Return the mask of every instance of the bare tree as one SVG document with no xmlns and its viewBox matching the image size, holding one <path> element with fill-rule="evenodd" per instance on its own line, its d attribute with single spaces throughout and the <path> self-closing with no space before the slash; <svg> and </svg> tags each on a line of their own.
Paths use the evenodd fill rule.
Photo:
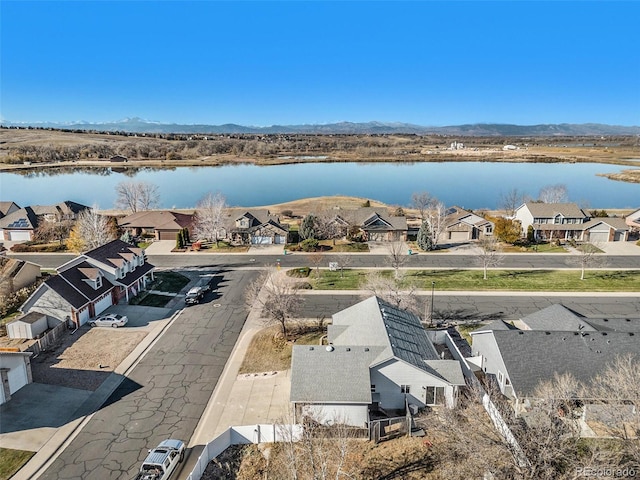
<svg viewBox="0 0 640 480">
<path fill-rule="evenodd" d="M 429 224 L 432 240 L 432 249 L 435 249 L 438 244 L 446 226 L 447 210 L 443 203 L 434 199 L 430 206 L 426 212 L 426 220 Z"/>
<path fill-rule="evenodd" d="M 372 294 L 391 304 L 400 309 L 407 310 L 419 315 L 420 311 L 417 293 L 417 288 L 414 282 L 410 282 L 401 275 L 398 279 L 385 276 L 378 272 L 368 274 L 360 289 L 370 292 L 364 295 L 368 297 Z"/>
<path fill-rule="evenodd" d="M 67 243 L 69 250 L 79 252 L 91 250 L 103 245 L 115 239 L 116 236 L 110 223 L 109 217 L 98 213 L 98 208 L 95 204 L 92 208 L 83 210 L 78 216 L 76 223 L 69 236 Z"/>
<path fill-rule="evenodd" d="M 579 267 L 581 271 L 581 280 L 585 280 L 585 273 L 587 269 L 602 267 L 606 262 L 605 257 L 598 257 L 597 254 L 603 251 L 596 245 L 589 243 L 580 244 L 576 249 L 576 255 L 568 258 L 567 263 L 570 265 L 574 265 Z"/>
<path fill-rule="evenodd" d="M 283 275 L 279 275 L 275 270 L 267 270 L 249 285 L 245 293 L 245 302 L 248 310 L 259 306 L 265 318 L 265 324 L 276 324 L 280 327 L 282 335 L 286 338 L 287 334 L 287 326 L 289 322 L 301 309 L 303 302 L 303 298 L 299 295 L 299 291 Z"/>
<path fill-rule="evenodd" d="M 568 190 L 566 185 L 562 184 L 556 184 L 554 185 L 548 185 L 541 188 L 539 194 L 538 200 L 543 203 L 563 203 L 568 202 Z"/>
<path fill-rule="evenodd" d="M 421 220 L 424 221 L 425 219 L 425 214 L 430 205 L 432 204 L 433 200 L 432 196 L 427 192 L 414 192 L 412 195 L 412 206 L 418 210 Z"/>
<path fill-rule="evenodd" d="M 394 269 L 395 277 L 397 280 L 400 276 L 399 270 L 402 266 L 406 262 L 408 257 L 405 248 L 405 244 L 399 241 L 389 242 L 387 249 L 388 253 L 387 257 L 393 269 Z"/>
<path fill-rule="evenodd" d="M 353 258 L 352 256 L 347 254 L 348 255 L 335 255 L 331 257 L 331 261 L 336 263 L 340 269 L 340 275 L 342 279 L 344 276 L 344 269 L 348 268 L 352 264 Z"/>
<path fill-rule="evenodd" d="M 499 205 L 505 212 L 507 216 L 513 218 L 515 214 L 517 208 L 524 203 L 524 194 L 517 189 L 518 188 L 513 188 L 507 192 L 500 195 Z"/>
<path fill-rule="evenodd" d="M 224 212 L 227 207 L 225 197 L 219 192 L 214 194 L 210 192 L 203 197 L 198 203 L 196 209 L 195 224 L 194 231 L 196 239 L 201 240 L 206 240 L 215 241 L 217 246 L 219 239 L 219 233 L 224 221 Z"/>
<path fill-rule="evenodd" d="M 72 221 L 68 220 L 57 220 L 52 222 L 48 221 L 40 222 L 35 232 L 35 236 L 36 240 L 46 242 L 57 241 L 61 244 L 63 244 L 65 239 L 67 238 L 72 228 Z"/>
<path fill-rule="evenodd" d="M 325 256 L 320 252 L 315 252 L 309 255 L 308 256 L 309 260 L 315 269 L 316 271 L 316 277 L 320 279 L 320 267 L 324 261 L 325 260 Z"/>
<path fill-rule="evenodd" d="M 158 186 L 152 183 L 144 181 L 137 181 L 132 180 L 119 182 L 116 186 L 116 199 L 115 204 L 116 208 L 130 211 L 132 213 L 150 210 L 159 206 L 159 191 Z"/>
<path fill-rule="evenodd" d="M 478 243 L 478 247 L 480 250 L 476 258 L 476 263 L 483 268 L 483 279 L 487 280 L 487 272 L 488 268 L 494 268 L 501 264 L 504 258 L 501 252 L 499 244 L 494 237 L 482 237 Z"/>
</svg>

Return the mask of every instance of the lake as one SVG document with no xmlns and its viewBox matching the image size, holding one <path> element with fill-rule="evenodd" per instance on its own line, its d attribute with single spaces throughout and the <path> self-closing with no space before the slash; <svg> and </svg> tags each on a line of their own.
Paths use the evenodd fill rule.
<svg viewBox="0 0 640 480">
<path fill-rule="evenodd" d="M 306 197 L 333 195 L 346 195 L 374 199 L 390 204 L 410 205 L 412 192 L 427 191 L 448 205 L 458 205 L 469 209 L 497 208 L 501 194 L 515 188 L 536 198 L 542 186 L 561 183 L 567 186 L 570 199 L 587 208 L 637 208 L 640 204 L 640 184 L 619 182 L 596 176 L 596 173 L 616 172 L 628 167 L 590 163 L 501 163 L 479 162 L 405 163 L 352 163 L 311 163 L 267 166 L 243 165 L 212 167 L 182 167 L 162 170 L 144 169 L 120 173 L 105 169 L 100 172 L 77 171 L 68 173 L 42 172 L 26 175 L 0 172 L 0 200 L 11 200 L 21 205 L 53 204 L 65 200 L 72 200 L 83 204 L 111 208 L 115 199 L 115 185 L 121 181 L 133 179 L 151 182 L 160 187 L 162 208 L 191 208 L 206 193 L 219 191 L 224 194 L 229 205 L 255 206 L 279 203 Z"/>
</svg>

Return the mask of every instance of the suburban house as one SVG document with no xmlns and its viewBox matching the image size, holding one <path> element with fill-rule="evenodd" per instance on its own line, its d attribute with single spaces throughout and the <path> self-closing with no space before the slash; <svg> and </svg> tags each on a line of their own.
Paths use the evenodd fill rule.
<svg viewBox="0 0 640 480">
<path fill-rule="evenodd" d="M 523 236 L 527 234 L 529 226 L 533 227 L 534 236 L 535 240 L 571 240 L 595 242 L 627 241 L 629 228 L 623 219 L 618 219 L 614 217 L 601 217 L 590 219 L 588 215 L 574 203 L 549 203 L 527 202 L 516 209 L 515 219 L 521 222 Z"/>
<path fill-rule="evenodd" d="M 636 231 L 640 231 L 640 209 L 637 210 L 627 215 L 625 219 L 627 224 L 632 230 Z"/>
<path fill-rule="evenodd" d="M 570 374 L 579 381 L 587 383 L 604 370 L 612 360 L 619 356 L 640 354 L 640 319 L 591 319 L 582 317 L 558 304 L 520 319 L 521 329 L 501 321 L 496 321 L 471 333 L 473 358 L 468 359 L 495 381 L 500 390 L 511 402 L 516 413 L 527 412 L 535 398 L 535 390 L 541 382 L 552 380 L 556 374 Z"/>
<path fill-rule="evenodd" d="M 15 202 L 9 201 L 0 201 L 0 219 L 11 213 L 20 209 L 20 208 Z"/>
<path fill-rule="evenodd" d="M 354 226 L 359 228 L 364 241 L 393 241 L 406 240 L 408 228 L 405 216 L 390 216 L 387 212 L 385 208 L 367 207 L 363 207 L 358 209 L 343 211 L 335 216 L 331 221 L 339 230 L 343 236 L 346 236 L 350 227 Z"/>
<path fill-rule="evenodd" d="M 470 241 L 493 235 L 494 223 L 480 216 L 456 206 L 447 209 L 447 216 L 445 220 L 445 227 L 439 239 L 443 242 L 448 242 L 453 243 Z"/>
<path fill-rule="evenodd" d="M 37 278 L 41 276 L 41 266 L 28 261 L 11 258 L 0 258 L 0 282 L 5 283 L 1 288 L 6 288 L 8 292 L 13 293 L 36 282 Z"/>
<path fill-rule="evenodd" d="M 31 207 L 25 207 L 13 211 L 0 219 L 0 230 L 5 241 L 29 241 L 34 239 L 34 232 L 38 224 L 38 217 Z"/>
<path fill-rule="evenodd" d="M 237 216 L 233 217 L 233 225 L 228 226 L 227 230 L 230 234 L 232 242 L 239 244 L 250 244 L 254 245 L 267 244 L 286 244 L 288 236 L 288 226 L 281 224 L 278 216 L 271 214 L 269 210 L 263 209 L 256 209 L 254 210 L 248 210 Z"/>
<path fill-rule="evenodd" d="M 182 229 L 187 228 L 191 235 L 194 222 L 194 213 L 189 214 L 170 211 L 140 211 L 118 219 L 118 226 L 123 229 L 131 235 L 135 237 L 143 235 L 153 235 L 154 240 L 171 240 L 175 241 L 177 235 Z"/>
<path fill-rule="evenodd" d="M 32 353 L 28 352 L 0 351 L 0 404 L 4 404 L 10 400 L 12 395 L 24 386 L 32 382 L 32 376 L 30 360 Z"/>
<path fill-rule="evenodd" d="M 42 222 L 52 222 L 71 221 L 76 219 L 78 214 L 89 207 L 70 201 L 66 201 L 54 205 L 46 206 L 29 206 L 17 209 L 12 208 L 12 211 L 0 219 L 0 228 L 4 240 L 9 241 L 30 241 L 34 239 L 35 235 L 35 231 Z M 12 202 L 12 206 L 17 206 Z"/>
<path fill-rule="evenodd" d="M 68 221 L 77 220 L 78 214 L 85 210 L 90 209 L 90 207 L 71 201 L 65 201 L 54 205 L 36 206 L 31 207 L 38 218 L 39 221 L 54 222 Z"/>
<path fill-rule="evenodd" d="M 341 423 L 361 427 L 367 424 L 371 416 L 429 406 L 455 407 L 460 389 L 466 383 L 458 360 L 443 359 L 444 354 L 439 353 L 416 315 L 393 306 L 376 297 L 372 297 L 333 315 L 333 322 L 328 328 L 328 346 L 294 346 L 292 354 L 291 387 L 290 399 L 294 406 L 296 416 L 309 416 L 322 423 Z"/>
<path fill-rule="evenodd" d="M 70 321 L 80 326 L 112 305 L 118 303 L 123 299 L 129 301 L 130 296 L 135 296 L 140 291 L 145 289 L 149 278 L 153 278 L 154 266 L 146 262 L 143 250 L 119 240 L 115 240 L 83 254 L 57 268 L 57 273 L 41 284 L 22 306 L 20 310 L 24 313 L 39 312 L 61 321 Z"/>
</svg>

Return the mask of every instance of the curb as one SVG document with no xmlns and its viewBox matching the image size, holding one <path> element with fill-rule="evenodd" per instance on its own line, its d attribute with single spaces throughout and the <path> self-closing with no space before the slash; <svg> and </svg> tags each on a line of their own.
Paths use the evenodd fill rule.
<svg viewBox="0 0 640 480">
<path fill-rule="evenodd" d="M 11 480 L 27 480 L 39 478 L 61 453 L 81 431 L 91 418 L 120 385 L 128 373 L 132 371 L 139 362 L 180 315 L 183 310 L 177 310 L 165 324 L 151 332 L 145 338 L 118 366 L 74 413 L 72 416 L 76 418 L 58 429 L 54 434 L 30 460 L 13 476 Z"/>
</svg>

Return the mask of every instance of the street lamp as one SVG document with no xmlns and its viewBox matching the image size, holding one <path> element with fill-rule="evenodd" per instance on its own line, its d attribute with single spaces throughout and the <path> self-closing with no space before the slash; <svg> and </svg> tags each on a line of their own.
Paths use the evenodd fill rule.
<svg viewBox="0 0 640 480">
<path fill-rule="evenodd" d="M 434 295 L 435 283 L 436 282 L 432 281 L 431 304 L 430 307 L 430 327 L 434 326 L 433 325 L 433 321 L 434 301 Z"/>
</svg>

